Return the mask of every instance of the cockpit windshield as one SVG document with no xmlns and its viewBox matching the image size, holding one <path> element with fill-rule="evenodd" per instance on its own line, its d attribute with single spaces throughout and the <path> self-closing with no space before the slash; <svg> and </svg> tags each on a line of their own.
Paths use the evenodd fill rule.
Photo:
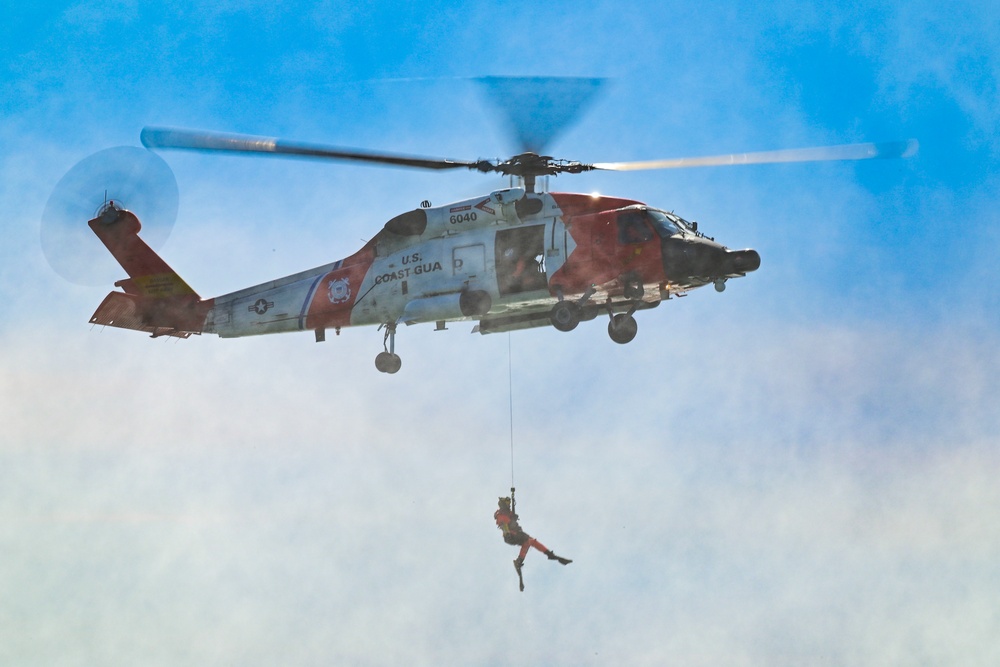
<svg viewBox="0 0 1000 667">
<path fill-rule="evenodd" d="M 648 225 L 662 238 L 667 238 L 684 233 L 695 233 L 696 226 L 673 213 L 649 208 L 630 207 L 620 212 L 617 219 L 619 235 L 619 242 L 624 243 L 632 243 L 643 242 L 653 238 L 649 231 Z"/>
<path fill-rule="evenodd" d="M 654 228 L 661 237 L 666 238 L 684 232 L 692 232 L 692 225 L 682 218 L 673 213 L 652 209 L 646 209 Z"/>
</svg>

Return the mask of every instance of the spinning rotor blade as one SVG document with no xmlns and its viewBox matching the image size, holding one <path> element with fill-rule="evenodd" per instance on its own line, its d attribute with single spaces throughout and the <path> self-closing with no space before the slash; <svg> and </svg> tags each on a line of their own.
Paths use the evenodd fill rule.
<svg viewBox="0 0 1000 667">
<path fill-rule="evenodd" d="M 275 138 L 164 128 L 146 127 L 141 132 L 141 143 L 148 148 L 166 148 L 239 153 L 252 153 L 353 161 L 437 170 L 461 168 L 491 170 L 493 165 L 480 161 L 470 162 L 364 151 L 352 149 L 291 142 Z"/>
<path fill-rule="evenodd" d="M 893 142 L 851 144 L 732 154 L 714 156 L 679 158 L 659 160 L 628 162 L 595 163 L 590 166 L 598 170 L 627 171 L 751 164 L 804 162 L 902 158 L 910 157 L 916 153 L 918 148 L 917 140 Z"/>
<path fill-rule="evenodd" d="M 588 105 L 592 103 L 607 80 L 599 78 L 555 77 L 503 77 L 491 76 L 476 79 L 489 94 L 495 107 L 505 118 L 516 139 L 520 151 L 540 154 L 556 137 L 574 124 Z"/>
<path fill-rule="evenodd" d="M 122 270 L 87 224 L 109 202 L 133 212 L 140 218 L 142 227 L 140 234 L 143 240 L 155 250 L 165 242 L 177 217 L 179 196 L 177 184 L 172 171 L 162 158 L 148 150 L 139 147 L 123 146 L 103 150 L 85 158 L 72 167 L 55 186 L 42 215 L 40 230 L 40 239 L 43 252 L 51 267 L 70 282 L 87 286 L 108 285 L 122 276 Z"/>
<path fill-rule="evenodd" d="M 687 158 L 629 162 L 612 162 L 588 164 L 554 158 L 527 151 L 505 160 L 484 160 L 466 161 L 365 151 L 353 149 L 285 141 L 276 138 L 176 129 L 146 127 L 141 134 L 141 141 L 148 148 L 167 148 L 217 152 L 260 154 L 350 161 L 435 170 L 443 170 L 463 168 L 488 173 L 494 172 L 522 178 L 528 191 L 533 191 L 535 177 L 596 170 L 627 171 L 746 164 L 899 158 L 914 155 L 917 149 L 917 141 L 852 144 Z M 601 79 L 583 80 L 496 79 L 492 82 L 517 89 L 526 82 L 534 86 L 546 86 L 555 81 L 559 90 L 576 89 L 582 84 L 593 93 Z M 535 135 L 538 141 L 552 137 L 551 133 Z M 572 118 L 560 111 L 554 116 L 565 119 Z"/>
</svg>

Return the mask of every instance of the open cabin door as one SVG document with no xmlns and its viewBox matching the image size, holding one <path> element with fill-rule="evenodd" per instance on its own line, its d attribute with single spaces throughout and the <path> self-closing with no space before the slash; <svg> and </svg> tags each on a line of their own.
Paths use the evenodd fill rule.
<svg viewBox="0 0 1000 667">
<path fill-rule="evenodd" d="M 546 255 L 544 246 L 546 225 L 538 224 L 498 230 L 496 235 L 495 259 L 499 294 L 503 296 L 547 289 L 547 283 L 545 261 Z"/>
</svg>

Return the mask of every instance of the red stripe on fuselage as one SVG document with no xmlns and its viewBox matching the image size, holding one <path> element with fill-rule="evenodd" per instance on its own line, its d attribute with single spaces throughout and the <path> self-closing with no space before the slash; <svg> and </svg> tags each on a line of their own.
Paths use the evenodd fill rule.
<svg viewBox="0 0 1000 667">
<path fill-rule="evenodd" d="M 374 260 L 374 246 L 369 244 L 353 255 L 345 259 L 340 267 L 331 271 L 322 277 L 313 295 L 307 311 L 305 328 L 312 329 L 343 327 L 350 326 L 352 310 L 361 294 L 359 292 L 363 282 Z"/>
</svg>

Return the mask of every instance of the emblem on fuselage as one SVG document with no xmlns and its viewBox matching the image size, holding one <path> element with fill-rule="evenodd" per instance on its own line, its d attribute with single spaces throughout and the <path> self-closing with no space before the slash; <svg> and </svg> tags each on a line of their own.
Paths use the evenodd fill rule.
<svg viewBox="0 0 1000 667">
<path fill-rule="evenodd" d="M 272 308 L 274 305 L 274 301 L 268 301 L 262 298 L 260 298 L 253 304 L 249 306 L 248 310 L 255 312 L 259 315 L 262 315 L 266 313 L 268 309 Z"/>
<path fill-rule="evenodd" d="M 328 295 L 329 301 L 333 304 L 339 304 L 348 301 L 351 296 L 351 292 L 350 288 L 349 279 L 345 277 L 331 280 L 328 286 Z"/>
</svg>

